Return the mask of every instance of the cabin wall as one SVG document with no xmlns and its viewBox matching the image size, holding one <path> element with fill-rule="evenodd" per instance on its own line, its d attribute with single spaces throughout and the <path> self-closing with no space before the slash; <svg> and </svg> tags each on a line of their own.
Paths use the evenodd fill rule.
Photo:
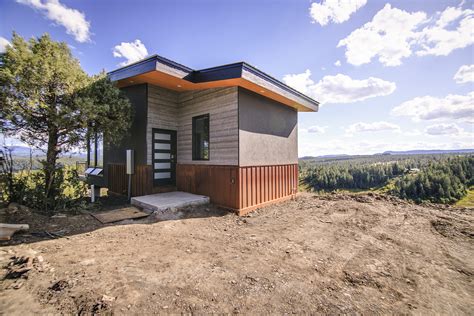
<svg viewBox="0 0 474 316">
<path fill-rule="evenodd" d="M 153 128 L 177 130 L 177 148 L 176 189 L 209 196 L 212 203 L 237 210 L 243 214 L 256 207 L 293 196 L 297 190 L 298 178 L 297 155 L 297 112 L 291 108 L 242 88 L 233 87 L 183 92 L 182 93 L 147 84 L 122 89 L 130 98 L 135 110 L 135 115 L 130 134 L 121 146 L 104 154 L 104 159 L 110 166 L 104 170 L 109 173 L 109 191 L 122 194 L 126 192 L 127 179 L 124 168 L 126 148 L 136 149 L 136 167 L 137 171 L 132 180 L 132 195 L 143 195 L 158 192 L 162 187 L 153 187 L 151 159 L 151 132 Z M 192 161 L 192 117 L 204 114 L 210 114 L 210 161 Z"/>
<path fill-rule="evenodd" d="M 239 140 L 238 119 L 238 96 L 236 87 L 231 87 L 227 88 L 222 88 L 181 92 L 178 99 L 178 145 L 177 158 L 178 164 L 215 165 L 238 165 L 238 144 Z M 210 140 L 209 161 L 197 161 L 192 159 L 192 118 L 204 114 L 210 114 L 210 120 L 209 124 Z"/>
<path fill-rule="evenodd" d="M 129 131 L 118 145 L 105 144 L 104 149 L 104 163 L 125 163 L 126 157 L 125 149 L 135 149 L 135 160 L 137 164 L 146 164 L 146 140 L 145 136 L 146 132 L 147 110 L 147 89 L 146 84 L 124 87 L 121 90 L 129 99 L 134 111 L 133 121 Z"/>
<path fill-rule="evenodd" d="M 178 131 L 178 101 L 179 93 L 171 90 L 148 84 L 148 113 L 146 129 L 147 158 L 146 162 L 149 166 L 153 163 L 151 161 L 152 143 L 152 129 L 155 128 L 173 130 Z"/>
<path fill-rule="evenodd" d="M 146 131 L 147 155 L 147 164 L 151 164 L 152 129 L 157 128 L 173 130 L 177 130 L 177 164 L 222 165 L 238 165 L 238 111 L 237 88 L 223 88 L 184 92 L 180 93 L 148 84 L 148 117 Z M 210 114 L 210 159 L 206 161 L 192 161 L 192 118 L 203 114 Z"/>
<path fill-rule="evenodd" d="M 135 161 L 137 165 L 145 165 L 147 160 L 146 141 L 147 101 L 147 84 L 141 84 L 132 86 L 121 88 L 122 93 L 126 95 L 130 101 L 134 112 L 133 120 L 129 131 L 124 137 L 119 144 L 113 145 L 104 141 L 104 167 L 102 181 L 97 181 L 99 177 L 93 177 L 94 181 L 89 183 L 110 188 L 112 187 L 111 192 L 116 192 L 113 190 L 121 181 L 116 181 L 117 177 L 125 177 L 125 171 L 116 173 L 117 169 L 111 168 L 112 165 L 121 165 L 125 166 L 126 158 L 126 149 L 133 149 L 135 152 Z"/>
<path fill-rule="evenodd" d="M 177 169 L 177 190 L 208 196 L 209 196 L 212 203 L 232 209 L 239 209 L 239 189 L 238 178 L 239 166 L 210 165 L 180 164 Z"/>
<path fill-rule="evenodd" d="M 286 165 L 256 166 L 248 167 L 239 167 L 238 184 L 238 205 L 239 215 L 243 215 L 260 206 L 294 197 L 298 190 L 298 164 L 288 164 Z"/>
<path fill-rule="evenodd" d="M 297 111 L 287 106 L 240 87 L 239 92 L 239 164 L 241 167 L 246 166 L 262 166 L 277 165 L 298 164 L 297 132 Z"/>
</svg>

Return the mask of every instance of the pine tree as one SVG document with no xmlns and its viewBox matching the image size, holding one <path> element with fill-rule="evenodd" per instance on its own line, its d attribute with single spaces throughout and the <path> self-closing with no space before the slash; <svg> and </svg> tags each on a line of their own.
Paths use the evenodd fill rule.
<svg viewBox="0 0 474 316">
<path fill-rule="evenodd" d="M 128 129 L 131 121 L 131 107 L 129 102 L 103 73 L 93 77 L 88 76 L 82 69 L 78 60 L 73 57 L 67 44 L 53 41 L 48 34 L 26 41 L 20 36 L 14 33 L 12 43 L 0 57 L 0 122 L 3 132 L 16 135 L 29 145 L 40 148 L 46 147 L 46 160 L 42 163 L 45 177 L 45 195 L 47 199 L 57 193 L 53 185 L 57 167 L 57 160 L 60 153 L 74 147 L 83 145 L 89 127 L 93 126 L 99 132 L 104 132 L 105 137 L 112 143 L 119 141 Z"/>
</svg>

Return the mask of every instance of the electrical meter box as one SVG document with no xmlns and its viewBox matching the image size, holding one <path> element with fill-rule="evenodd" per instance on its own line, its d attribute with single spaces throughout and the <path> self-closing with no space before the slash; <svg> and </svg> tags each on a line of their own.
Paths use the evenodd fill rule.
<svg viewBox="0 0 474 316">
<path fill-rule="evenodd" d="M 131 175 L 134 174 L 134 166 L 135 168 L 134 159 L 134 150 L 130 149 L 129 149 L 127 150 L 126 151 L 126 173 L 127 175 Z"/>
</svg>

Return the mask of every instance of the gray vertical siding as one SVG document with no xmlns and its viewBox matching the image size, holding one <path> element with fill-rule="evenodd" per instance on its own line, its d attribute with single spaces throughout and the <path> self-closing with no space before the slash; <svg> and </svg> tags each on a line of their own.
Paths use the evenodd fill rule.
<svg viewBox="0 0 474 316">
<path fill-rule="evenodd" d="M 297 111 L 285 105 L 252 92 L 239 87 L 239 166 L 252 166 L 294 164 L 298 163 L 297 130 Z"/>
</svg>

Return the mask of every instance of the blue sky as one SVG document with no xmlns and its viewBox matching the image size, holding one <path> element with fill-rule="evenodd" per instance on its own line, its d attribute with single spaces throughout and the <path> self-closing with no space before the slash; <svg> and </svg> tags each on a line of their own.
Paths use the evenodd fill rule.
<svg viewBox="0 0 474 316">
<path fill-rule="evenodd" d="M 324 103 L 318 113 L 299 113 L 299 155 L 358 154 L 382 152 L 386 150 L 474 148 L 474 116 L 474 50 L 474 1 L 377 1 L 373 0 L 285 1 L 135 1 L 0 0 L 0 44 L 7 45 L 13 30 L 26 38 L 48 32 L 56 40 L 67 42 L 87 73 L 94 74 L 103 69 L 110 71 L 125 63 L 156 53 L 196 69 L 239 61 L 245 61 Z"/>
</svg>

